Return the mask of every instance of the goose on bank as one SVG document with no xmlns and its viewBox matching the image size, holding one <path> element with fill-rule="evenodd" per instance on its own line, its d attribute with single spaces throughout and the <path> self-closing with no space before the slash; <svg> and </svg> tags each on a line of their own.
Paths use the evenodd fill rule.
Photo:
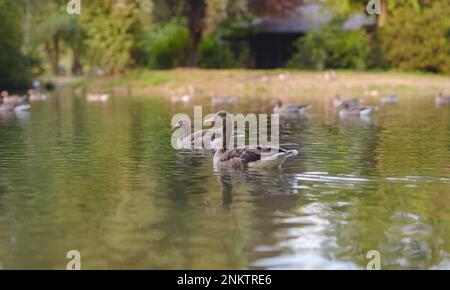
<svg viewBox="0 0 450 290">
<path fill-rule="evenodd" d="M 211 105 L 213 106 L 230 105 L 235 105 L 237 102 L 237 98 L 232 96 L 223 97 L 213 96 L 211 100 Z"/>
<path fill-rule="evenodd" d="M 309 104 L 301 105 L 291 104 L 287 104 L 283 105 L 282 100 L 278 99 L 275 106 L 273 111 L 275 114 L 284 115 L 291 115 L 296 114 L 301 115 L 306 114 L 311 107 Z"/>
<path fill-rule="evenodd" d="M 89 102 L 107 102 L 110 98 L 111 97 L 107 94 L 100 94 L 88 93 L 86 96 L 86 100 Z"/>
<path fill-rule="evenodd" d="M 443 92 L 441 90 L 438 94 L 438 95 L 435 100 L 435 103 L 438 105 L 450 105 L 450 96 L 444 96 Z"/>
<path fill-rule="evenodd" d="M 214 168 L 219 169 L 237 170 L 251 167 L 256 168 L 269 168 L 280 167 L 285 162 L 288 157 L 297 155 L 299 153 L 294 150 L 288 150 L 281 148 L 265 148 L 261 147 L 240 149 L 235 148 L 233 149 L 228 149 L 226 145 L 230 143 L 230 136 L 232 135 L 233 123 L 232 119 L 228 113 L 224 111 L 220 111 L 211 118 L 212 119 L 205 121 L 212 124 L 217 120 L 222 122 L 221 130 L 222 130 L 221 146 L 216 151 L 213 158 L 213 162 Z"/>
<path fill-rule="evenodd" d="M 383 105 L 396 104 L 398 103 L 398 99 L 396 95 L 385 95 L 381 97 L 381 102 Z"/>
</svg>

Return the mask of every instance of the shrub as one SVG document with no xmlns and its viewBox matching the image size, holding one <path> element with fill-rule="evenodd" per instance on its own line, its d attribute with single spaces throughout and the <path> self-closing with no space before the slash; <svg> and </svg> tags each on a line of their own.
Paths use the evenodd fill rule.
<svg viewBox="0 0 450 290">
<path fill-rule="evenodd" d="M 390 65 L 405 70 L 422 70 L 450 74 L 450 22 L 445 14 L 449 12 L 450 6 L 449 1 L 436 1 L 432 4 L 423 7 L 419 10 L 409 6 L 400 7 L 392 12 L 387 19 L 385 25 L 381 31 L 381 46 L 383 54 Z"/>
<path fill-rule="evenodd" d="M 203 38 L 200 44 L 199 49 L 199 67 L 206 68 L 236 68 L 245 67 L 250 53 L 249 48 L 247 44 L 243 42 L 237 42 L 233 44 L 223 40 L 213 34 Z"/>
<path fill-rule="evenodd" d="M 369 52 L 369 43 L 367 35 L 364 31 L 341 31 L 332 26 L 326 26 L 319 29 L 312 31 L 303 37 L 300 37 L 295 44 L 297 51 L 289 62 L 287 66 L 322 70 L 326 68 L 351 68 L 360 70 L 365 69 Z"/>
<path fill-rule="evenodd" d="M 151 68 L 160 69 L 167 69 L 186 65 L 191 47 L 191 42 L 189 32 L 186 28 L 174 22 L 170 22 L 158 30 L 152 29 L 145 32 L 140 45 L 140 55 L 139 59 L 142 64 Z"/>
</svg>

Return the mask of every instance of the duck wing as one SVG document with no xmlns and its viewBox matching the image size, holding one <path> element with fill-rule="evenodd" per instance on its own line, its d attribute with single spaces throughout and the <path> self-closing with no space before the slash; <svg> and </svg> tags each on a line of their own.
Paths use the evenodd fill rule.
<svg viewBox="0 0 450 290">
<path fill-rule="evenodd" d="M 240 159 L 244 161 L 247 163 L 255 162 L 259 160 L 261 160 L 261 155 L 260 150 L 256 149 L 231 149 L 222 154 L 220 161 L 225 162 L 230 161 L 234 159 Z"/>
</svg>

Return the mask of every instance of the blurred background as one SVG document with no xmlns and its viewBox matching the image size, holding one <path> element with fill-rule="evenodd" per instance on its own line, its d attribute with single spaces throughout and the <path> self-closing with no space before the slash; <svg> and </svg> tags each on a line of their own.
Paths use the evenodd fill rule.
<svg viewBox="0 0 450 290">
<path fill-rule="evenodd" d="M 25 88 L 33 78 L 44 75 L 75 76 L 94 74 L 115 75 L 134 68 L 167 69 L 178 67 L 223 68 L 253 68 L 260 69 L 285 68 L 316 70 L 332 69 L 421 71 L 445 74 L 450 74 L 450 24 L 449 17 L 450 5 L 447 0 L 413 0 L 381 1 L 381 14 L 370 16 L 365 12 L 368 1 L 360 0 L 124 0 L 105 0 L 81 1 L 81 15 L 69 15 L 66 10 L 68 0 L 0 0 L 0 88 Z"/>
</svg>

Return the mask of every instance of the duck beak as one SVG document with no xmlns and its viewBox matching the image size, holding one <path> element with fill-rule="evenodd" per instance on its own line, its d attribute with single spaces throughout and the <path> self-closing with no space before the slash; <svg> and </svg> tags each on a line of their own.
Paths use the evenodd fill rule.
<svg viewBox="0 0 450 290">
<path fill-rule="evenodd" d="M 181 128 L 181 123 L 179 122 L 177 123 L 176 124 L 172 126 L 172 130 L 175 130 Z"/>
<path fill-rule="evenodd" d="M 215 120 L 213 115 L 212 117 L 204 121 L 204 125 L 211 126 L 215 126 Z"/>
</svg>

